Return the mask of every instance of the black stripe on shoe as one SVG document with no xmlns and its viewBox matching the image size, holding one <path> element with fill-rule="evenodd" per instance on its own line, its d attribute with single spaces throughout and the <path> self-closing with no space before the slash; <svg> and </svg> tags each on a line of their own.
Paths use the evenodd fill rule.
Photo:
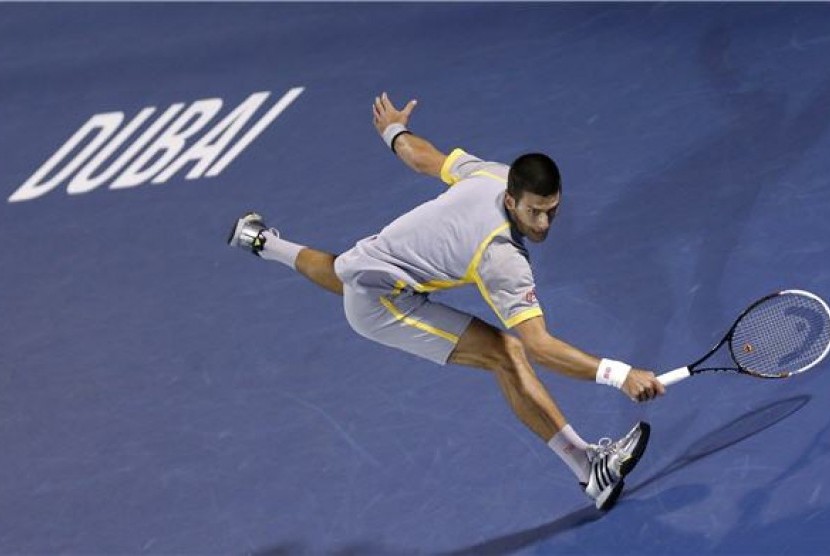
<svg viewBox="0 0 830 556">
<path fill-rule="evenodd" d="M 605 490 L 608 486 L 612 484 L 612 477 L 608 466 L 607 457 L 603 457 L 594 462 L 592 471 L 596 479 L 597 484 L 600 490 Z"/>
</svg>

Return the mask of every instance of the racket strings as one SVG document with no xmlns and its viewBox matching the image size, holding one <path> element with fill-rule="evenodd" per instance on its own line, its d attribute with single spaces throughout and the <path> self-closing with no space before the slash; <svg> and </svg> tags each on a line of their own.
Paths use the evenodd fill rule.
<svg viewBox="0 0 830 556">
<path fill-rule="evenodd" d="M 826 355 L 830 341 L 830 316 L 822 302 L 804 295 L 785 293 L 765 300 L 750 309 L 736 324 L 730 343 L 730 348 L 737 363 L 746 371 L 765 376 L 778 376 L 800 372 L 810 367 Z"/>
</svg>

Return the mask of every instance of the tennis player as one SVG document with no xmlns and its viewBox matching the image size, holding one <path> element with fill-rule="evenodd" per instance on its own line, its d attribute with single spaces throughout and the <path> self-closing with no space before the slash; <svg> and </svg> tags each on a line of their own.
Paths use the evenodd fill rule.
<svg viewBox="0 0 830 556">
<path fill-rule="evenodd" d="M 616 443 L 607 438 L 594 445 L 583 440 L 571 426 L 536 375 L 530 361 L 566 375 L 618 387 L 634 401 L 647 401 L 665 392 L 654 374 L 615 360 L 592 356 L 549 334 L 535 290 L 534 280 L 524 237 L 536 244 L 545 240 L 562 199 L 561 177 L 555 162 L 543 154 L 523 154 L 511 166 L 482 160 L 457 148 L 447 156 L 406 127 L 417 102 L 413 100 L 399 111 L 384 92 L 373 104 L 374 125 L 390 149 L 411 169 L 444 180 L 449 190 L 398 218 L 378 233 L 358 242 L 351 250 L 336 256 L 285 240 L 256 213 L 247 213 L 234 224 L 228 243 L 293 268 L 322 288 L 343 296 L 346 319 L 358 334 L 382 344 L 408 352 L 442 365 L 450 363 L 492 370 L 515 414 L 567 464 L 598 509 L 609 510 L 623 490 L 625 476 L 634 468 L 647 446 L 650 428 L 642 421 Z M 473 283 L 509 333 L 464 312 L 430 299 L 430 292 Z"/>
</svg>

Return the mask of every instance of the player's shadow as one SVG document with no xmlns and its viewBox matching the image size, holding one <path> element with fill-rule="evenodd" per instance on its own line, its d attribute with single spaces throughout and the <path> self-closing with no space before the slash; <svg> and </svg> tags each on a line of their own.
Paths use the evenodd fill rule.
<svg viewBox="0 0 830 556">
<path fill-rule="evenodd" d="M 734 445 L 765 430 L 802 409 L 812 398 L 808 395 L 799 395 L 770 403 L 743 415 L 729 423 L 705 435 L 692 444 L 681 456 L 651 477 L 627 491 L 629 495 L 703 458 Z M 551 539 L 564 532 L 576 529 L 601 518 L 603 514 L 592 507 L 586 507 L 543 525 L 444 553 L 445 556 L 451 556 L 510 553 Z M 700 487 L 686 485 L 671 489 L 672 509 L 678 509 L 700 500 L 702 491 Z"/>
<path fill-rule="evenodd" d="M 245 552 L 245 556 L 289 556 L 308 553 L 308 549 L 299 543 L 283 543 L 283 544 L 261 549 L 255 551 Z"/>
<path fill-rule="evenodd" d="M 415 551 L 386 546 L 370 541 L 362 542 L 358 541 L 338 548 L 325 550 L 325 554 L 332 556 L 387 556 L 393 554 L 397 556 L 405 556 L 419 553 Z M 320 548 L 314 548 L 298 543 L 288 543 L 246 553 L 250 556 L 313 556 L 321 553 Z"/>
<path fill-rule="evenodd" d="M 448 552 L 440 553 L 444 556 L 475 556 L 485 554 L 507 554 L 552 538 L 563 532 L 575 529 L 601 518 L 603 513 L 591 506 L 573 512 L 552 522 L 533 528 L 503 536 Z"/>
</svg>

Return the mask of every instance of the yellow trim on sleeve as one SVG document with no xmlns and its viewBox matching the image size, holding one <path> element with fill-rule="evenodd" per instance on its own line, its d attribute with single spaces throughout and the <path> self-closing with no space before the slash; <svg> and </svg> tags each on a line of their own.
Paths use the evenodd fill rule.
<svg viewBox="0 0 830 556">
<path fill-rule="evenodd" d="M 507 328 L 512 328 L 515 326 L 533 318 L 544 315 L 540 307 L 531 307 L 515 315 L 506 321 L 505 320 L 505 324 Z"/>
<path fill-rule="evenodd" d="M 398 321 L 402 321 L 403 323 L 428 333 L 445 339 L 457 345 L 460 337 L 430 325 L 407 316 L 400 311 L 390 300 L 384 297 L 380 297 L 380 302 Z"/>
<path fill-rule="evenodd" d="M 489 177 L 498 181 L 506 182 L 506 178 L 490 172 L 483 170 L 478 171 L 474 172 L 470 176 L 484 176 Z"/>
<path fill-rule="evenodd" d="M 446 158 L 441 168 L 440 174 L 441 180 L 449 186 L 451 186 L 458 182 L 461 179 L 454 176 L 450 173 L 451 167 L 459 157 L 468 154 L 463 150 L 457 147 Z"/>
</svg>

